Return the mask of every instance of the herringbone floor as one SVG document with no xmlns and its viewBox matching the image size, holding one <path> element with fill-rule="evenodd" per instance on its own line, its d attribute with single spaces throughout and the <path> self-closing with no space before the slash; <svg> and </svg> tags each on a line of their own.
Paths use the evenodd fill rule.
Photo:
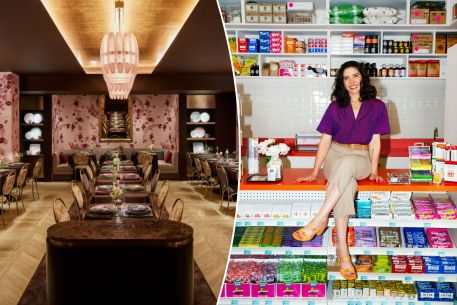
<svg viewBox="0 0 457 305">
<path fill-rule="evenodd" d="M 25 189 L 24 196 L 26 211 L 17 216 L 15 206 L 12 206 L 12 210 L 5 213 L 7 224 L 7 229 L 0 228 L 0 305 L 16 305 L 44 254 L 46 247 L 46 230 L 54 221 L 52 210 L 52 200 L 57 197 L 63 198 L 69 207 L 72 202 L 69 182 L 39 183 L 40 199 L 33 200 L 29 183 Z M 226 265 L 232 234 L 233 224 L 234 204 L 232 203 L 228 215 L 226 209 L 220 210 L 217 195 L 213 196 L 213 201 L 207 200 L 201 191 L 186 182 L 176 181 L 170 181 L 170 188 L 165 206 L 170 211 L 175 198 L 182 198 L 185 203 L 183 221 L 194 228 L 194 257 L 212 290 L 214 294 L 218 296 Z"/>
</svg>

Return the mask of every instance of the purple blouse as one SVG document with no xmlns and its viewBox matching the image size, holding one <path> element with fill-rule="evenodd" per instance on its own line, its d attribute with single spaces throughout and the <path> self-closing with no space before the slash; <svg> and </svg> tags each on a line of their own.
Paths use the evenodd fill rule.
<svg viewBox="0 0 457 305">
<path fill-rule="evenodd" d="M 357 118 L 354 115 L 351 104 L 344 108 L 340 107 L 336 101 L 331 103 L 327 109 L 317 129 L 321 133 L 331 135 L 333 140 L 342 144 L 369 144 L 374 134 L 380 134 L 382 135 L 390 133 L 390 127 L 388 117 L 387 109 L 383 101 L 373 98 L 362 102 Z"/>
</svg>

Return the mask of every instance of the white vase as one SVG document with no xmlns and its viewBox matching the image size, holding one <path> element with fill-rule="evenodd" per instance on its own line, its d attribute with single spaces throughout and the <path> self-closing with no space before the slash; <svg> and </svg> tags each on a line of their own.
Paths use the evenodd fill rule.
<svg viewBox="0 0 457 305">
<path fill-rule="evenodd" d="M 281 180 L 282 178 L 282 161 L 279 156 L 279 154 L 275 155 L 277 154 L 271 156 L 271 160 L 267 163 L 267 166 L 268 180 L 272 181 L 273 180 Z"/>
</svg>

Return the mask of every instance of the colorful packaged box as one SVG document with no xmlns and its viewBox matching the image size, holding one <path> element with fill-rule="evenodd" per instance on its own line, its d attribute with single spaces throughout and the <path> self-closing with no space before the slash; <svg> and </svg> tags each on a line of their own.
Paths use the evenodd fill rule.
<svg viewBox="0 0 457 305">
<path fill-rule="evenodd" d="M 254 38 L 250 38 L 248 42 L 248 52 L 251 53 L 258 53 L 259 51 L 259 39 Z"/>
<path fill-rule="evenodd" d="M 355 247 L 376 247 L 377 243 L 376 228 L 372 227 L 354 227 L 355 241 Z"/>
<path fill-rule="evenodd" d="M 426 231 L 427 238 L 431 248 L 453 248 L 453 243 L 451 238 L 447 229 L 443 228 L 427 228 Z"/>
<path fill-rule="evenodd" d="M 399 228 L 391 227 L 379 227 L 378 229 L 379 241 L 379 246 L 382 247 L 402 247 L 402 240 L 400 230 Z"/>
<path fill-rule="evenodd" d="M 249 40 L 248 38 L 238 38 L 238 52 L 241 53 L 246 53 L 248 52 L 248 48 Z"/>
<path fill-rule="evenodd" d="M 251 296 L 255 298 L 259 297 L 262 298 L 271 297 L 275 297 L 275 288 L 276 276 L 278 265 L 278 259 L 259 259 L 258 262 L 260 264 L 260 268 L 261 276 L 251 284 Z"/>
<path fill-rule="evenodd" d="M 326 284 L 324 283 L 304 283 L 301 288 L 302 290 L 302 297 L 309 298 L 320 298 L 325 299 L 326 295 Z"/>
<path fill-rule="evenodd" d="M 405 240 L 405 247 L 410 248 L 428 248 L 428 244 L 424 229 L 422 228 L 409 228 L 405 227 L 404 229 L 403 227 L 403 232 Z"/>
</svg>

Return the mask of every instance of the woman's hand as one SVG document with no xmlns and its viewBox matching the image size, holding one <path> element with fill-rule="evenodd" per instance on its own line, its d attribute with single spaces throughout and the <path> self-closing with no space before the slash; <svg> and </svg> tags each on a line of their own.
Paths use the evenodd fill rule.
<svg viewBox="0 0 457 305">
<path fill-rule="evenodd" d="M 376 173 L 371 173 L 369 177 L 369 179 L 376 182 L 376 183 L 380 183 L 384 182 L 384 179 Z"/>
<path fill-rule="evenodd" d="M 303 177 L 301 177 L 295 180 L 295 182 L 311 182 L 316 180 L 317 179 L 317 175 L 313 174 L 311 174 L 311 175 Z"/>
</svg>

